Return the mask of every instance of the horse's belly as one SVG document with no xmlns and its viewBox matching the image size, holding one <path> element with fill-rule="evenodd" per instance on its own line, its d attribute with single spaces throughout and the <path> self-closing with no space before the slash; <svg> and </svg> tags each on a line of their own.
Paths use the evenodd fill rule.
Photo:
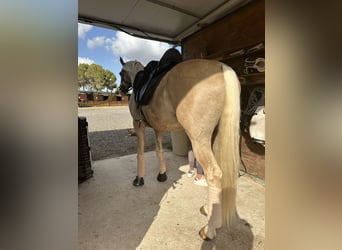
<svg viewBox="0 0 342 250">
<path fill-rule="evenodd" d="M 155 105 L 151 104 L 143 108 L 143 112 L 150 126 L 158 130 L 163 131 L 172 131 L 181 130 L 183 129 L 182 125 L 178 122 L 175 112 L 171 110 L 165 109 L 165 104 L 163 105 Z"/>
</svg>

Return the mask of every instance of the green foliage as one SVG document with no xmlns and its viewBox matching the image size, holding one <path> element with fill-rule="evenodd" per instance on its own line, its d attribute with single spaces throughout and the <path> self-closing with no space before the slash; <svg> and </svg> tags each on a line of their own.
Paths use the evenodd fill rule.
<svg viewBox="0 0 342 250">
<path fill-rule="evenodd" d="M 110 90 L 112 92 L 114 88 L 117 88 L 116 79 L 116 77 L 113 72 L 109 71 L 110 70 L 105 70 L 104 73 L 104 85 L 107 89 L 107 91 Z"/>
<path fill-rule="evenodd" d="M 89 83 L 87 78 L 86 75 L 85 75 L 88 69 L 89 65 L 87 64 L 79 64 L 78 69 L 78 85 L 80 89 L 82 86 L 83 90 Z"/>
<path fill-rule="evenodd" d="M 89 90 L 93 90 L 100 91 L 106 88 L 108 93 L 108 90 L 112 90 L 117 87 L 116 82 L 116 77 L 113 72 L 103 69 L 103 67 L 97 64 L 79 64 L 78 69 L 78 84 L 79 88 L 85 90 L 85 89 Z"/>
</svg>

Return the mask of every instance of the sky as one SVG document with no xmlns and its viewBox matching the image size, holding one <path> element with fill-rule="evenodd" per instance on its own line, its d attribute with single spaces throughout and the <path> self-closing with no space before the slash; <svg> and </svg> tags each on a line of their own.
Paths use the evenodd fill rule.
<svg viewBox="0 0 342 250">
<path fill-rule="evenodd" d="M 125 62 L 129 60 L 136 60 L 145 65 L 152 60 L 159 60 L 165 51 L 172 46 L 166 43 L 137 38 L 129 35 L 123 32 L 112 30 L 90 25 L 78 23 L 78 64 L 83 63 L 89 64 L 94 63 L 101 65 L 105 69 L 107 69 L 113 72 L 117 78 L 117 84 L 121 83 L 119 73 L 121 70 L 121 65 L 119 59 L 121 55 Z"/>
</svg>

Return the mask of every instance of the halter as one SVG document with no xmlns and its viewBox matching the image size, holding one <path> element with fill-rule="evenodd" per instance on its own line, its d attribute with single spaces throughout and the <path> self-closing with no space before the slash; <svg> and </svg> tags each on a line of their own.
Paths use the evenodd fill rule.
<svg viewBox="0 0 342 250">
<path fill-rule="evenodd" d="M 121 70 L 121 72 L 119 73 L 121 77 L 121 81 L 119 89 L 125 94 L 132 89 L 132 82 L 126 79 L 125 78 L 125 77 L 127 74 L 125 70 Z"/>
</svg>

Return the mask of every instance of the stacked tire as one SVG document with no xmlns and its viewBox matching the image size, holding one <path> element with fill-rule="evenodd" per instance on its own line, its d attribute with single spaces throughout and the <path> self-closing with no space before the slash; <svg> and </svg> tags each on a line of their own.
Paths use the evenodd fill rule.
<svg viewBox="0 0 342 250">
<path fill-rule="evenodd" d="M 88 130 L 88 123 L 86 119 L 86 117 L 78 117 L 78 183 L 81 183 L 90 178 L 93 176 L 93 171 L 91 168 L 91 154 L 89 145 Z"/>
</svg>

